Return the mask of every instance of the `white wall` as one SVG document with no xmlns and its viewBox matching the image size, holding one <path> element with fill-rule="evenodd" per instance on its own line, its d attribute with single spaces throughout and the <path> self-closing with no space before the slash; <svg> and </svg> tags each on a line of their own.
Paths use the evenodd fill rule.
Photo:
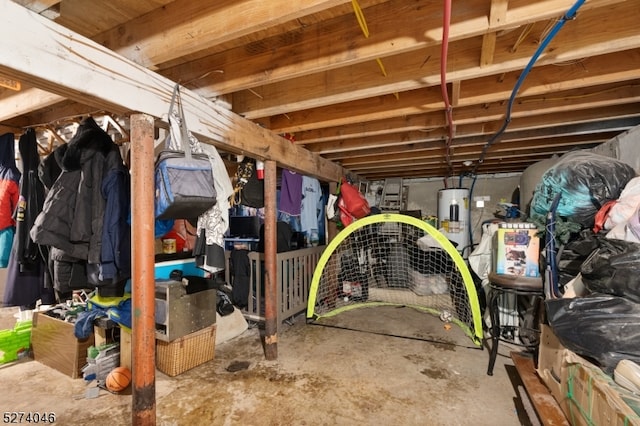
<svg viewBox="0 0 640 426">
<path fill-rule="evenodd" d="M 505 213 L 497 204 L 501 202 L 511 202 L 512 194 L 519 184 L 521 174 L 504 174 L 502 175 L 483 175 L 477 177 L 471 196 L 470 210 L 474 244 L 480 241 L 481 233 L 481 225 L 483 221 L 494 219 L 494 212 Z M 421 210 L 423 217 L 430 216 L 438 216 L 438 191 L 444 188 L 444 183 L 442 179 L 408 179 L 403 182 L 408 187 L 407 210 Z M 370 182 L 367 197 L 371 205 L 375 205 L 375 192 L 382 184 L 382 182 Z M 490 200 L 484 202 L 484 208 L 477 208 L 473 199 L 478 196 L 488 196 Z M 462 181 L 461 187 L 471 189 L 472 181 L 469 177 Z M 449 188 L 458 187 L 459 180 L 455 178 L 455 182 L 449 182 Z"/>
<path fill-rule="evenodd" d="M 595 148 L 591 151 L 604 155 L 610 156 L 616 158 L 625 163 L 633 167 L 637 174 L 640 172 L 640 126 L 635 127 L 617 136 Z"/>
</svg>

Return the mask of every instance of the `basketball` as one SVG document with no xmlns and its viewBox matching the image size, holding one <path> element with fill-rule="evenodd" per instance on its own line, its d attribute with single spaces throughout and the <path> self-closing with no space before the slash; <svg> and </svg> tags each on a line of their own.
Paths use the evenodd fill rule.
<svg viewBox="0 0 640 426">
<path fill-rule="evenodd" d="M 108 375 L 106 379 L 106 388 L 112 392 L 119 392 L 127 388 L 131 381 L 131 373 L 129 369 L 125 367 L 120 366 L 113 369 Z"/>
</svg>

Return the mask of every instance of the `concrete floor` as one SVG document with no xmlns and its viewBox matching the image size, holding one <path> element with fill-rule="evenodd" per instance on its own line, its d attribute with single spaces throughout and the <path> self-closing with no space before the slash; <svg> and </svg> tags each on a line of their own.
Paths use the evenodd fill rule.
<svg viewBox="0 0 640 426">
<path fill-rule="evenodd" d="M 278 337 L 278 360 L 265 361 L 258 327 L 251 328 L 241 335 L 217 346 L 214 360 L 172 378 L 156 371 L 156 416 L 158 425 L 432 425 L 522 425 L 537 424 L 537 420 L 530 421 L 524 409 L 529 403 L 520 399 L 522 387 L 508 355 L 511 348 L 501 347 L 493 377 L 487 376 L 488 351 L 478 349 L 456 325 L 447 330 L 437 317 L 405 307 L 358 308 L 321 323 L 307 324 L 302 314 L 283 326 Z M 97 398 L 85 399 L 85 392 L 90 385 L 82 379 L 72 379 L 29 358 L 0 366 L 0 411 L 55 412 L 58 425 L 131 425 L 131 391 L 118 395 L 102 390 Z M 8 317 L 13 308 L 4 308 L 0 329 L 13 326 Z M 230 372 L 239 362 L 248 362 L 248 368 Z"/>
</svg>

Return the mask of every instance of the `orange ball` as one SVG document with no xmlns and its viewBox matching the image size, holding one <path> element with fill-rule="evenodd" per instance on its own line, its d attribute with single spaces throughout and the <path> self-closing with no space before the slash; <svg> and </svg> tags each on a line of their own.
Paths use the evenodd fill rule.
<svg viewBox="0 0 640 426">
<path fill-rule="evenodd" d="M 131 381 L 131 373 L 129 369 L 125 367 L 120 366 L 113 369 L 107 376 L 106 381 L 106 388 L 112 392 L 120 392 L 128 387 Z"/>
</svg>

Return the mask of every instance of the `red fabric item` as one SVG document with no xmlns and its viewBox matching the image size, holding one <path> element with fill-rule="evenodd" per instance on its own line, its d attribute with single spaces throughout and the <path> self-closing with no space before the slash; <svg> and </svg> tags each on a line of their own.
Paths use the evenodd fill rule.
<svg viewBox="0 0 640 426">
<path fill-rule="evenodd" d="M 617 200 L 610 200 L 605 203 L 598 211 L 595 216 L 594 226 L 592 231 L 597 234 L 601 230 L 602 230 L 607 219 L 609 215 L 611 209 L 617 202 Z"/>
<path fill-rule="evenodd" d="M 186 220 L 177 219 L 174 223 L 174 227 L 166 234 L 161 238 L 164 239 L 172 238 L 176 240 L 176 250 L 179 254 L 184 251 L 192 251 L 195 246 L 196 235 L 197 229 Z"/>
<path fill-rule="evenodd" d="M 339 211 L 339 215 L 340 221 L 345 227 L 351 224 L 355 219 L 348 211 L 346 207 L 344 199 L 340 196 L 337 204 Z"/>
<path fill-rule="evenodd" d="M 370 207 L 368 202 L 364 196 L 359 191 L 356 187 L 350 184 L 343 178 L 340 188 L 340 197 L 343 201 L 343 204 L 347 212 L 357 219 L 362 218 L 370 214 Z"/>
<path fill-rule="evenodd" d="M 0 230 L 16 226 L 16 222 L 14 216 L 19 199 L 19 186 L 17 182 L 12 180 L 0 180 Z"/>
</svg>

